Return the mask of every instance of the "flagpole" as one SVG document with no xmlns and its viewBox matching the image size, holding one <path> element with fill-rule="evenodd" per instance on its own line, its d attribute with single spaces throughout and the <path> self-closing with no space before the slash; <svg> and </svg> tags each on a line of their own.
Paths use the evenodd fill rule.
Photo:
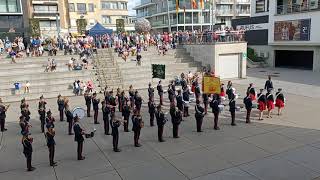
<svg viewBox="0 0 320 180">
<path fill-rule="evenodd" d="M 194 11 L 192 10 L 194 10 L 193 6 L 193 2 L 191 5 L 192 11 L 192 17 L 191 15 L 192 21 L 191 20 L 192 26 L 192 33 L 194 29 L 194 24 L 193 20 L 194 16 Z"/>
<path fill-rule="evenodd" d="M 168 25 L 168 32 L 171 33 L 171 27 L 170 14 L 169 1 L 170 0 L 167 0 L 167 11 Z"/>
<path fill-rule="evenodd" d="M 184 32 L 186 29 L 186 22 L 185 24 L 186 20 L 186 15 L 185 17 L 186 13 L 185 8 L 184 6 Z"/>
</svg>

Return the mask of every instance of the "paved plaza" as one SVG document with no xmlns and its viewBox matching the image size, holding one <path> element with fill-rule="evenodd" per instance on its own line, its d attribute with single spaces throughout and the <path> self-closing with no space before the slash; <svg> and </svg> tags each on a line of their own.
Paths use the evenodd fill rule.
<svg viewBox="0 0 320 180">
<path fill-rule="evenodd" d="M 37 169 L 32 172 L 27 172 L 25 158 L 22 153 L 20 129 L 18 124 L 19 108 L 19 103 L 13 103 L 8 111 L 7 125 L 8 131 L 1 134 L 0 159 L 0 180 L 11 180 L 23 178 L 25 180 L 60 180 L 83 179 L 93 180 L 97 179 L 118 180 L 122 179 L 127 180 L 159 179 L 178 180 L 190 179 L 201 180 L 310 180 L 320 178 L 320 138 L 319 107 L 320 81 L 316 73 L 312 73 L 301 71 L 278 69 L 265 69 L 263 73 L 261 69 L 248 69 L 248 79 L 233 81 L 237 90 L 242 95 L 250 81 L 255 82 L 260 88 L 263 84 L 268 73 L 281 73 L 274 79 L 274 85 L 278 88 L 280 84 L 286 94 L 287 104 L 282 116 L 273 115 L 272 119 L 257 120 L 258 111 L 253 111 L 253 124 L 245 124 L 245 110 L 236 113 L 237 127 L 230 126 L 231 119 L 228 111 L 224 111 L 220 117 L 220 131 L 213 130 L 213 116 L 210 112 L 205 118 L 203 126 L 204 132 L 198 134 L 195 129 L 195 121 L 192 107 L 192 116 L 184 120 L 180 126 L 180 139 L 172 139 L 172 126 L 170 121 L 166 124 L 164 134 L 165 142 L 161 143 L 157 142 L 157 127 L 150 127 L 146 104 L 144 102 L 143 115 L 146 126 L 142 129 L 141 140 L 142 147 L 138 148 L 133 146 L 133 132 L 125 133 L 121 126 L 119 146 L 123 152 L 118 153 L 112 152 L 112 137 L 103 134 L 102 124 L 93 126 L 93 118 L 81 120 L 82 126 L 89 130 L 96 128 L 97 132 L 94 138 L 85 140 L 84 149 L 85 161 L 76 161 L 76 144 L 73 136 L 67 136 L 67 122 L 56 122 L 56 153 L 55 158 L 59 165 L 53 168 L 49 166 L 48 151 L 44 135 L 40 133 L 40 123 L 36 109 L 38 105 L 36 101 L 29 102 L 31 108 L 33 145 L 34 149 L 33 164 Z M 84 97 L 70 97 L 71 107 L 84 106 Z M 49 99 L 48 103 L 50 108 L 57 119 L 56 99 Z M 165 94 L 166 100 L 166 112 L 168 109 L 168 100 Z M 236 103 L 242 104 L 242 96 Z M 312 93 L 304 95 L 305 90 Z M 145 90 L 140 93 L 146 95 Z M 101 123 L 102 115 L 99 114 Z"/>
</svg>

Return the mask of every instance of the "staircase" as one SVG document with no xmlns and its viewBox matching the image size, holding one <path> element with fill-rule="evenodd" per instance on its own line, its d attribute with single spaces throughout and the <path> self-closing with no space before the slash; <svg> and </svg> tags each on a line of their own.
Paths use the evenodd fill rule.
<svg viewBox="0 0 320 180">
<path fill-rule="evenodd" d="M 112 49 L 101 49 L 103 50 L 99 50 L 97 55 L 95 56 L 94 61 L 95 70 L 94 79 L 95 84 L 97 84 L 100 93 L 103 92 L 105 87 L 108 86 L 108 89 L 112 89 L 116 90 L 118 88 L 123 88 L 123 82 L 121 72 L 117 63 L 114 58 L 112 53 Z"/>
<path fill-rule="evenodd" d="M 180 76 L 181 73 L 195 72 L 200 71 L 201 67 L 199 63 L 195 63 L 188 53 L 186 53 L 184 49 L 171 49 L 167 52 L 165 56 L 159 55 L 155 47 L 149 47 L 147 51 L 142 51 L 142 62 L 141 66 L 137 66 L 135 61 L 136 57 L 129 55 L 126 63 L 121 57 L 119 57 L 115 52 L 114 55 L 115 59 L 118 63 L 120 68 L 123 79 L 123 85 L 124 89 L 128 89 L 130 85 L 133 85 L 134 89 L 143 89 L 147 88 L 150 81 L 155 87 L 159 80 L 160 79 L 152 79 L 152 64 L 162 64 L 166 65 L 166 76 L 165 80 L 162 80 L 164 87 L 172 80 L 177 76 Z"/>
<path fill-rule="evenodd" d="M 45 68 L 47 64 L 48 57 L 32 57 L 20 59 L 18 58 L 16 64 L 11 64 L 11 59 L 5 59 L 7 58 L 0 59 L 0 97 L 6 102 L 12 102 L 19 101 L 23 98 L 26 98 L 27 100 L 38 99 L 42 94 L 46 98 L 56 98 L 60 94 L 63 96 L 73 96 L 73 81 L 78 80 L 85 82 L 91 80 L 91 76 L 92 70 L 70 71 L 68 69 L 67 64 L 71 57 L 78 58 L 78 55 L 71 56 L 69 55 L 62 55 L 60 52 L 60 55 L 53 57 L 56 61 L 57 65 L 57 68 L 55 72 L 44 72 Z M 24 94 L 24 88 L 26 81 L 30 81 L 30 93 Z M 15 90 L 14 85 L 17 81 L 19 83 L 23 86 L 20 90 Z"/>
</svg>

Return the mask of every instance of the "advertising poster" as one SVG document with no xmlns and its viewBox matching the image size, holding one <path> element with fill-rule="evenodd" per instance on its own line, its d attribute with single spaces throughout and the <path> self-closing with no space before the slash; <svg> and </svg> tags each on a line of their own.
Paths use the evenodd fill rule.
<svg viewBox="0 0 320 180">
<path fill-rule="evenodd" d="M 311 23 L 311 19 L 299 19 L 301 20 L 281 21 L 275 22 L 274 31 L 274 41 L 310 41 L 310 33 Z"/>
<path fill-rule="evenodd" d="M 208 76 L 204 76 L 203 79 L 203 93 L 206 94 L 219 94 L 221 93 L 220 82 L 220 78 L 216 77 Z"/>
</svg>

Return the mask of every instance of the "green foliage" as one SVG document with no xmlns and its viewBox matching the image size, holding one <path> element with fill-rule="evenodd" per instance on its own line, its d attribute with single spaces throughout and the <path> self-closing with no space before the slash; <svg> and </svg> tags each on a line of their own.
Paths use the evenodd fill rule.
<svg viewBox="0 0 320 180">
<path fill-rule="evenodd" d="M 39 19 L 33 19 L 33 18 L 29 20 L 30 26 L 30 34 L 33 38 L 34 37 L 40 36 L 41 32 L 40 31 L 40 26 Z"/>
<path fill-rule="evenodd" d="M 117 32 L 120 33 L 124 32 L 125 30 L 125 26 L 124 19 L 116 19 L 116 24 Z"/>
<path fill-rule="evenodd" d="M 87 23 L 86 19 L 77 19 L 76 22 L 77 26 L 77 30 L 79 34 L 85 34 Z"/>
</svg>

